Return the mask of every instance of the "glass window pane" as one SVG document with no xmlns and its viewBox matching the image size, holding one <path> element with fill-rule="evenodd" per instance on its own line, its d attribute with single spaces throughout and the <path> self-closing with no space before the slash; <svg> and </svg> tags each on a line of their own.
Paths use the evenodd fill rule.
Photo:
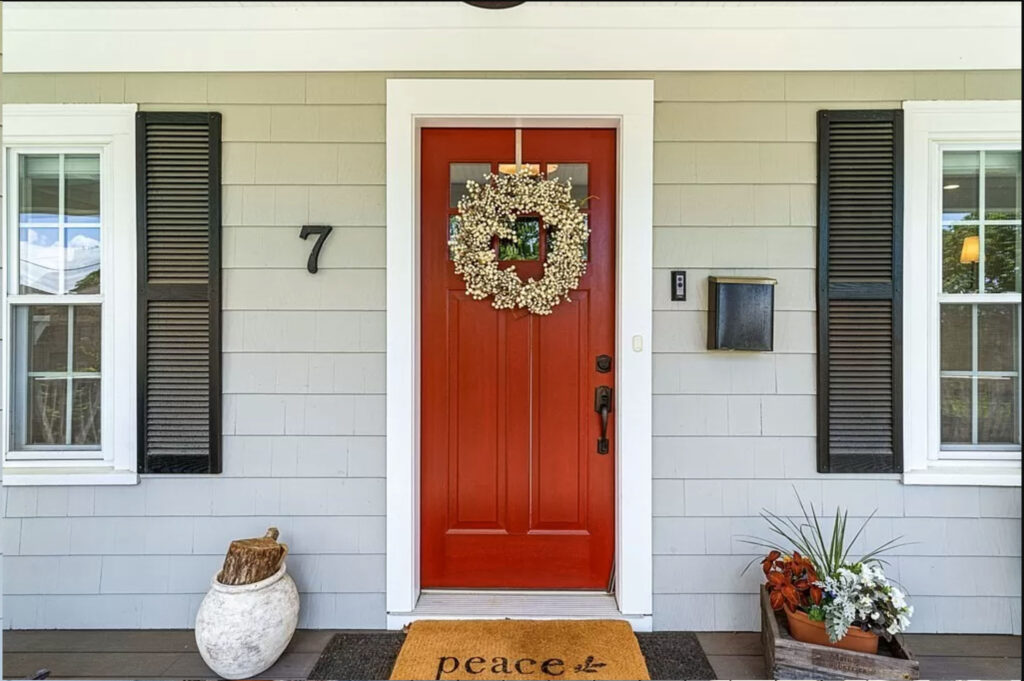
<svg viewBox="0 0 1024 681">
<path fill-rule="evenodd" d="M 979 229 L 977 225 L 955 224 L 944 224 L 942 236 L 943 249 L 942 256 L 942 289 L 944 293 L 978 293 L 980 248 Z"/>
<path fill-rule="evenodd" d="M 481 184 L 487 181 L 487 177 L 491 171 L 490 163 L 450 163 L 449 167 L 450 201 L 449 206 L 453 208 L 457 207 L 458 202 L 465 192 L 467 181 L 472 180 Z"/>
<path fill-rule="evenodd" d="M 554 164 L 547 164 L 546 170 L 548 179 L 556 179 L 563 182 L 570 181 L 572 185 L 571 196 L 578 202 L 584 202 L 589 195 L 588 173 L 589 168 L 587 163 L 568 163 Z M 584 203 L 583 208 L 587 208 Z"/>
<path fill-rule="evenodd" d="M 515 162 L 507 162 L 505 163 L 500 163 L 498 169 L 498 174 L 513 174 L 517 172 Z M 540 175 L 540 164 L 534 163 L 525 163 L 520 166 L 526 168 L 531 176 L 535 176 Z"/>
<path fill-rule="evenodd" d="M 972 440 L 971 415 L 971 391 L 972 378 L 942 378 L 940 384 L 941 420 L 941 443 L 946 444 L 970 444 Z"/>
<path fill-rule="evenodd" d="M 60 242 L 60 232 L 58 228 L 24 227 L 19 230 L 19 294 L 58 294 L 61 263 L 63 254 Z"/>
<path fill-rule="evenodd" d="M 1021 151 L 987 151 L 985 161 L 985 211 L 987 220 L 1021 220 Z"/>
<path fill-rule="evenodd" d="M 93 228 L 67 227 L 65 230 L 66 250 L 65 292 L 76 294 L 98 294 L 100 290 L 100 228 Z"/>
<path fill-rule="evenodd" d="M 28 383 L 29 400 L 28 429 L 25 445 L 66 445 L 66 436 L 67 378 L 31 377 Z"/>
<path fill-rule="evenodd" d="M 452 247 L 459 231 L 461 218 L 457 215 L 449 216 L 448 225 L 448 242 L 449 246 L 448 253 L 449 261 L 454 258 Z"/>
<path fill-rule="evenodd" d="M 943 201 L 942 212 L 944 221 L 971 220 L 979 220 L 979 172 L 980 154 L 976 151 L 945 151 L 943 155 Z"/>
<path fill-rule="evenodd" d="M 72 382 L 71 445 L 100 445 L 101 382 L 99 378 L 75 378 Z"/>
<path fill-rule="evenodd" d="M 59 212 L 59 156 L 55 154 L 45 155 L 24 155 L 20 157 L 19 172 L 19 218 L 22 224 L 41 223 L 57 223 Z"/>
<path fill-rule="evenodd" d="M 965 304 L 942 304 L 940 308 L 940 365 L 942 371 L 970 371 L 972 367 L 972 306 Z"/>
<path fill-rule="evenodd" d="M 99 154 L 81 155 L 69 154 L 64 157 L 65 189 L 65 218 L 67 223 L 82 224 L 100 224 L 100 173 Z"/>
<path fill-rule="evenodd" d="M 983 304 L 978 306 L 978 370 L 983 371 L 999 371 L 1008 372 L 1017 371 L 1019 354 L 1019 306 L 1014 304 Z"/>
<path fill-rule="evenodd" d="M 74 307 L 73 338 L 73 372 L 99 372 L 101 368 L 100 360 L 101 354 L 101 322 L 100 305 L 80 305 Z"/>
<path fill-rule="evenodd" d="M 985 228 L 984 260 L 985 264 L 985 291 L 990 293 L 1013 292 L 1021 292 L 1021 225 L 994 225 L 988 224 Z"/>
<path fill-rule="evenodd" d="M 995 444 L 1019 444 L 1020 420 L 1020 406 L 1017 401 L 1019 377 L 979 377 L 978 382 L 978 443 Z"/>
<path fill-rule="evenodd" d="M 498 249 L 499 259 L 503 261 L 514 260 L 523 261 L 539 259 L 540 237 L 540 219 L 533 217 L 518 217 L 516 221 L 516 229 L 518 237 L 515 241 L 509 240 L 500 240 Z"/>
<path fill-rule="evenodd" d="M 25 353 L 25 366 L 28 372 L 66 372 L 68 368 L 68 306 L 45 306 L 15 306 L 16 343 L 23 344 L 20 351 Z"/>
</svg>

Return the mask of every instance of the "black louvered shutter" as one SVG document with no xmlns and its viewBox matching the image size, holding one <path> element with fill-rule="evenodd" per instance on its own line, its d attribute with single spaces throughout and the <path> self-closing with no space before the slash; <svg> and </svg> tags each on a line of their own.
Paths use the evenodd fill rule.
<svg viewBox="0 0 1024 681">
<path fill-rule="evenodd" d="M 137 141 L 139 380 L 139 471 L 147 473 L 217 473 L 221 472 L 220 439 L 220 212 L 221 118 L 219 113 L 141 112 L 137 114 Z"/>
<path fill-rule="evenodd" d="M 818 471 L 822 473 L 867 473 L 902 471 L 902 370 L 902 218 L 903 167 L 902 110 L 824 110 L 818 114 L 819 167 L 818 172 L 819 227 L 818 276 Z"/>
</svg>

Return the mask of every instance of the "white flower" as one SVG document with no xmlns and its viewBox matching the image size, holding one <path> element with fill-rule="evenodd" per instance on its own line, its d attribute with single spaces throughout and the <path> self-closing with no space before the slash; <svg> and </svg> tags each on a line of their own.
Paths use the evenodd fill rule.
<svg viewBox="0 0 1024 681">
<path fill-rule="evenodd" d="M 554 180 L 542 180 L 531 176 L 525 168 L 515 174 L 489 175 L 487 184 L 481 185 L 471 180 L 467 182 L 467 192 L 458 203 L 461 220 L 459 229 L 451 243 L 455 269 L 465 280 L 467 294 L 478 300 L 492 295 L 492 305 L 497 309 L 524 308 L 535 314 L 547 315 L 561 299 L 569 300 L 568 293 L 577 287 L 586 270 L 585 245 L 590 232 L 578 205 L 571 197 L 571 183 L 563 184 Z M 517 236 L 514 226 L 517 214 L 539 212 L 547 229 L 557 229 L 557 237 L 543 266 L 545 276 L 536 281 L 531 279 L 524 284 L 515 273 L 514 266 L 500 269 L 492 247 L 492 238 L 513 239 Z"/>
</svg>

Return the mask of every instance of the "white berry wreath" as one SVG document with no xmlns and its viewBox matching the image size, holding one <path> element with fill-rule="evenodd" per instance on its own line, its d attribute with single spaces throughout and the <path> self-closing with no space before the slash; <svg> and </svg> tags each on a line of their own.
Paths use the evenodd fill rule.
<svg viewBox="0 0 1024 681">
<path fill-rule="evenodd" d="M 468 295 L 477 300 L 492 296 L 492 306 L 497 309 L 523 308 L 534 314 L 547 316 L 561 300 L 570 300 L 568 293 L 577 288 L 587 266 L 585 247 L 589 233 L 584 215 L 571 194 L 571 183 L 531 175 L 526 167 L 514 174 L 487 175 L 483 184 L 468 180 L 466 194 L 459 200 L 460 226 L 450 243 L 456 273 L 463 275 Z M 539 214 L 548 232 L 556 231 L 556 238 L 548 240 L 549 248 L 542 279 L 521 281 L 513 266 L 501 269 L 493 247 L 493 238 L 513 240 L 517 238 L 516 217 L 527 213 Z"/>
</svg>

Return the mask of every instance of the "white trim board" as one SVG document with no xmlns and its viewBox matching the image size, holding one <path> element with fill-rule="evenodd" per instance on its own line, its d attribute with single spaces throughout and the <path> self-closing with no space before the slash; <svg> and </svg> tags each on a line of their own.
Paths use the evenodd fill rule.
<svg viewBox="0 0 1024 681">
<path fill-rule="evenodd" d="M 413 612 L 388 616 L 388 629 L 399 629 L 413 621 L 428 619 L 527 619 L 535 620 L 568 619 L 625 619 L 635 631 L 651 631 L 653 626 L 653 616 L 624 616 L 620 612 L 613 596 L 602 592 L 522 591 L 478 591 L 439 590 L 423 592 Z"/>
<path fill-rule="evenodd" d="M 618 129 L 618 199 L 616 265 L 616 596 L 620 614 L 626 618 L 651 616 L 653 583 L 652 496 L 652 320 L 653 82 L 649 80 L 479 80 L 389 79 L 387 85 L 387 364 L 386 599 L 388 615 L 413 614 L 420 593 L 419 580 L 419 371 L 419 131 L 423 126 L 562 127 L 599 124 Z M 402 620 L 389 616 L 389 626 Z"/>
<path fill-rule="evenodd" d="M 1001 101 L 904 101 L 904 242 L 903 363 L 904 484 L 1020 486 L 1021 482 L 1020 452 L 1012 460 L 1007 452 L 973 453 L 973 460 L 944 458 L 940 453 L 939 364 L 939 309 L 937 296 L 941 279 L 941 241 L 938 226 L 941 221 L 941 153 L 943 148 L 964 145 L 969 148 L 1021 147 L 1021 100 Z"/>
<path fill-rule="evenodd" d="M 14 72 L 399 71 L 453 71 L 864 70 L 1020 69 L 1021 65 L 1021 12 L 1019 3 L 861 2 L 773 3 L 759 2 L 620 3 L 530 2 L 504 11 L 484 10 L 459 2 L 428 3 L 180 2 L 59 3 L 61 2 L 4 2 L 4 71 Z M 529 49 L 500 49 L 515 44 Z"/>
<path fill-rule="evenodd" d="M 8 181 L 10 150 L 51 153 L 83 148 L 100 154 L 103 183 L 101 198 L 103 290 L 102 299 L 101 448 L 92 459 L 10 457 L 10 386 L 5 385 L 2 397 L 3 486 L 137 484 L 136 299 L 135 104 L 10 104 L 3 106 L 4 221 L 6 228 L 2 261 L 5 267 L 17 236 Z M 15 284 L 13 269 L 3 272 L 3 338 L 11 340 L 9 290 Z M 10 376 L 11 345 L 4 345 L 2 376 Z M 21 297 L 17 302 L 39 304 L 28 297 Z"/>
</svg>

